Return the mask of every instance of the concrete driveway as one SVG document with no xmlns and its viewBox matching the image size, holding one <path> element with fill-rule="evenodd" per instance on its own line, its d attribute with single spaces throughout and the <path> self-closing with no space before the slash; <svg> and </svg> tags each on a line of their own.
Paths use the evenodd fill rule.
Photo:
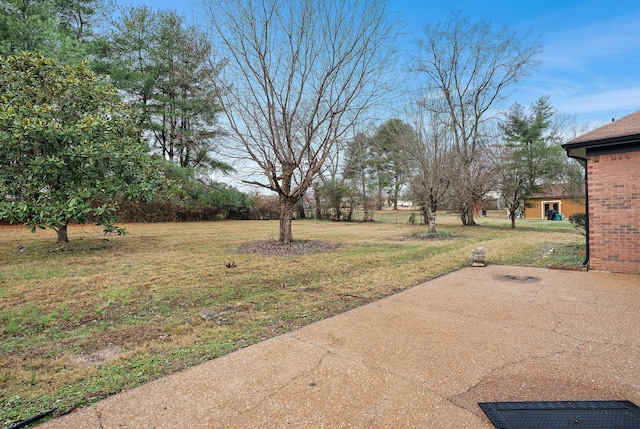
<svg viewBox="0 0 640 429">
<path fill-rule="evenodd" d="M 487 401 L 629 400 L 640 406 L 640 276 L 491 265 L 483 268 L 466 268 L 363 307 L 246 348 L 226 356 L 105 399 L 94 405 L 46 423 L 41 428 L 322 428 L 493 428 L 476 403 Z"/>
</svg>

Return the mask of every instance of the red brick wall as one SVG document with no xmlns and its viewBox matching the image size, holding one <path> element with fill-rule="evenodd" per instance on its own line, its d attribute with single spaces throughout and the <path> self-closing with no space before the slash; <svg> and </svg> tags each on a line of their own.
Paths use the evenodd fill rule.
<svg viewBox="0 0 640 429">
<path fill-rule="evenodd" d="M 630 152 L 617 154 L 588 157 L 589 205 L 590 269 L 595 270 L 640 274 L 640 152 Z"/>
</svg>

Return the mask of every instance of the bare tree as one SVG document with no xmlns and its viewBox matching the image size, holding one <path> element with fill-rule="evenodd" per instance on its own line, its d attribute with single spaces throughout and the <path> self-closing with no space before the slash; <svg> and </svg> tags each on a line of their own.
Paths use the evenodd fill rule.
<svg viewBox="0 0 640 429">
<path fill-rule="evenodd" d="M 395 32 L 385 1 L 349 0 L 328 0 L 319 2 L 310 0 L 203 0 L 210 21 L 229 61 L 226 70 L 233 86 L 220 91 L 222 107 L 226 113 L 231 137 L 248 158 L 258 165 L 266 180 L 246 180 L 252 184 L 266 188 L 278 194 L 280 203 L 280 243 L 292 242 L 291 220 L 294 205 L 311 185 L 335 145 L 363 116 L 365 111 L 386 96 L 386 86 L 394 61 Z"/>
<path fill-rule="evenodd" d="M 439 115 L 432 109 L 427 109 L 425 100 L 416 100 L 411 106 L 409 113 L 417 134 L 417 139 L 407 147 L 407 155 L 412 161 L 410 165 L 412 176 L 409 184 L 411 196 L 414 203 L 420 207 L 424 223 L 428 224 L 430 234 L 436 233 L 436 212 L 449 191 L 451 181 L 454 179 L 455 166 L 454 159 L 451 153 L 451 135 L 446 116 Z"/>
<path fill-rule="evenodd" d="M 505 27 L 495 31 L 487 20 L 472 22 L 455 12 L 448 21 L 425 27 L 424 39 L 418 42 L 418 55 L 415 60 L 416 70 L 426 76 L 427 81 L 425 89 L 430 96 L 441 98 L 445 103 L 436 103 L 436 107 L 444 106 L 444 112 L 448 115 L 454 143 L 452 148 L 461 165 L 458 190 L 459 210 L 463 225 L 474 225 L 473 212 L 473 203 L 477 196 L 477 187 L 473 182 L 473 173 L 481 170 L 475 161 L 481 151 L 484 125 L 496 118 L 496 110 L 509 94 L 509 90 L 537 63 L 536 57 L 541 51 L 541 45 L 537 40 L 527 41 Z"/>
</svg>

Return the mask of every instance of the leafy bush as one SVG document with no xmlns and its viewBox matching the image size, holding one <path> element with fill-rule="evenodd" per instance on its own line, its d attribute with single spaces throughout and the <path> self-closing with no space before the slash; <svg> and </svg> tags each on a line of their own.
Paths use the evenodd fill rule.
<svg viewBox="0 0 640 429">
<path fill-rule="evenodd" d="M 248 195 L 239 191 L 233 187 L 223 183 L 215 182 L 208 185 L 201 197 L 201 201 L 206 207 L 217 208 L 219 215 L 225 219 L 247 219 L 249 211 L 251 207 L 251 201 Z"/>
<path fill-rule="evenodd" d="M 584 236 L 586 236 L 586 227 L 587 217 L 586 213 L 577 213 L 570 216 L 569 220 L 578 231 L 578 232 Z"/>
<path fill-rule="evenodd" d="M 354 213 L 361 203 L 359 196 L 350 186 L 337 180 L 328 180 L 323 183 L 316 191 L 319 197 L 320 209 L 323 218 L 329 218 L 338 221 L 342 220 L 347 221 L 352 221 Z M 365 221 L 366 219 L 367 214 L 365 214 Z"/>
<path fill-rule="evenodd" d="M 144 203 L 138 201 L 126 204 L 122 204 L 118 213 L 122 220 L 132 222 L 161 222 L 184 221 L 208 221 L 226 219 L 247 219 L 253 202 L 250 196 L 224 183 L 211 181 L 205 176 L 199 177 L 196 169 L 180 167 L 167 161 L 165 166 L 165 174 L 171 183 L 152 202 Z"/>
</svg>

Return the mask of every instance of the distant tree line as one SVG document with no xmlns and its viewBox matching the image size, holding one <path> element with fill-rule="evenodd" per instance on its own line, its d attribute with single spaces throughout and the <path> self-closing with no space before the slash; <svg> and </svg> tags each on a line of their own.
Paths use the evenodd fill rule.
<svg viewBox="0 0 640 429">
<path fill-rule="evenodd" d="M 528 112 L 520 104 L 504 105 L 518 83 L 537 65 L 541 43 L 505 28 L 495 29 L 488 20 L 473 21 L 455 11 L 447 21 L 428 24 L 416 47 L 410 70 L 398 70 L 396 21 L 384 2 L 264 0 L 259 7 L 247 0 L 204 1 L 202 11 L 208 31 L 189 23 L 179 13 L 142 6 L 116 6 L 104 0 L 0 0 L 0 50 L 3 98 L 0 110 L 0 156 L 0 219 L 56 229 L 63 242 L 68 222 L 97 221 L 109 232 L 118 232 L 114 220 L 171 221 L 259 218 L 279 218 L 281 242 L 291 242 L 291 218 L 310 217 L 337 220 L 372 220 L 373 212 L 409 199 L 418 208 L 423 222 L 435 233 L 437 211 L 446 208 L 457 212 L 463 225 L 475 225 L 474 216 L 488 191 L 498 191 L 515 228 L 516 214 L 545 183 L 565 183 L 576 195 L 581 193 L 582 171 L 565 157 L 559 145 L 570 129 L 568 119 L 553 108 L 547 96 L 533 102 Z M 371 123 L 369 111 L 384 109 L 399 72 L 415 77 L 422 85 L 401 110 Z M 248 195 L 210 177 L 233 172 L 232 158 L 257 166 L 261 176 L 246 177 L 246 183 L 271 191 L 275 197 Z"/>
</svg>

